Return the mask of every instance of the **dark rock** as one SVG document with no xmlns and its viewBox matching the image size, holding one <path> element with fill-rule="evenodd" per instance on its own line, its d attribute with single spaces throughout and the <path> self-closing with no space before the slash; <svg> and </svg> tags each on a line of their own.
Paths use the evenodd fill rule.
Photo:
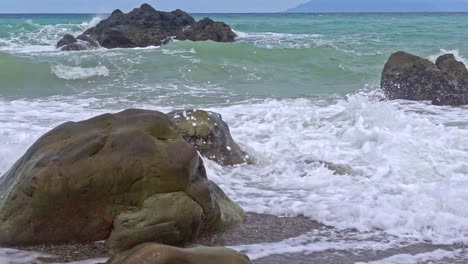
<svg viewBox="0 0 468 264">
<path fill-rule="evenodd" d="M 58 48 L 63 51 L 76 51 L 85 50 L 98 49 L 100 46 L 98 42 L 90 37 L 85 35 L 82 35 L 77 38 L 69 34 L 67 34 L 58 42 L 57 47 Z"/>
<path fill-rule="evenodd" d="M 72 44 L 78 42 L 78 41 L 74 36 L 70 34 L 65 34 L 62 39 L 57 43 L 57 48 L 67 45 Z"/>
<path fill-rule="evenodd" d="M 157 242 L 175 245 L 186 243 L 196 238 L 201 230 L 207 232 L 225 229 L 243 220 L 243 210 L 230 200 L 218 186 L 208 180 L 203 163 L 195 148 L 182 139 L 177 128 L 164 113 L 133 109 L 114 114 L 105 114 L 82 122 L 69 122 L 59 126 L 41 137 L 13 167 L 0 179 L 0 243 L 6 245 L 57 244 L 71 242 L 88 242 L 106 240 L 110 248 L 127 249 L 143 242 Z"/>
<path fill-rule="evenodd" d="M 433 90 L 433 80 L 440 75 L 440 72 L 432 62 L 426 59 L 404 52 L 397 52 L 391 56 L 385 66 L 382 74 L 381 85 L 388 99 L 427 100 L 432 100 Z"/>
<path fill-rule="evenodd" d="M 203 41 L 210 40 L 218 42 L 233 42 L 236 36 L 236 35 L 232 30 L 230 26 L 222 22 L 216 22 L 208 18 L 204 18 L 204 19 L 182 30 L 182 31 L 177 37 L 177 39 L 182 40 Z"/>
<path fill-rule="evenodd" d="M 447 85 L 440 87 L 435 91 L 433 96 L 432 103 L 436 105 L 464 105 L 468 104 L 468 71 L 464 63 L 457 61 L 453 55 L 454 54 L 447 54 L 438 58 L 436 62 L 436 66 L 443 72 L 445 77 L 447 80 Z"/>
<path fill-rule="evenodd" d="M 426 59 L 401 51 L 391 55 L 382 72 L 381 87 L 388 99 L 425 100 L 429 100 L 436 105 L 451 105 L 455 106 L 459 105 L 468 104 L 468 71 L 463 63 L 457 61 L 452 54 L 447 54 L 438 58 L 436 64 Z"/>
<path fill-rule="evenodd" d="M 121 253 L 111 258 L 106 264 L 134 264 L 138 263 L 155 264 L 235 264 L 249 264 L 251 263 L 248 257 L 241 253 L 231 249 L 219 247 L 205 247 L 179 248 L 153 243 L 146 243 L 135 247 L 130 250 Z"/>
<path fill-rule="evenodd" d="M 102 21 L 96 26 L 85 31 L 78 39 L 82 36 L 86 36 L 95 41 L 101 46 L 107 48 L 131 48 L 136 47 L 159 46 L 169 43 L 172 38 L 176 37 L 182 40 L 188 39 L 196 41 L 201 40 L 210 40 L 222 42 L 230 42 L 234 40 L 235 35 L 229 26 L 221 22 L 217 22 L 207 19 L 195 23 L 195 19 L 185 12 L 178 9 L 171 12 L 164 12 L 156 10 L 148 4 L 144 4 L 139 8 L 137 8 L 126 14 L 119 10 L 115 10 L 110 17 Z"/>
<path fill-rule="evenodd" d="M 179 127 L 181 135 L 186 141 L 195 146 L 200 153 L 207 158 L 213 160 L 222 165 L 232 165 L 246 163 L 251 163 L 252 159 L 235 143 L 230 133 L 229 127 L 222 119 L 221 115 L 216 113 L 202 110 L 179 110 L 168 113 L 169 118 Z"/>
</svg>

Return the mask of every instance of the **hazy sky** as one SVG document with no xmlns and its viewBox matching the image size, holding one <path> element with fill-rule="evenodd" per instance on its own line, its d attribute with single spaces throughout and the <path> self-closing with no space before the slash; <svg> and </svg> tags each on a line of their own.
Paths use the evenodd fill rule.
<svg viewBox="0 0 468 264">
<path fill-rule="evenodd" d="M 172 10 L 179 8 L 189 12 L 279 12 L 306 2 L 306 0 L 149 0 L 145 1 L 135 0 L 0 0 L 0 13 L 104 13 L 109 12 L 117 8 L 127 11 L 145 2 L 149 3 L 160 10 Z"/>
</svg>

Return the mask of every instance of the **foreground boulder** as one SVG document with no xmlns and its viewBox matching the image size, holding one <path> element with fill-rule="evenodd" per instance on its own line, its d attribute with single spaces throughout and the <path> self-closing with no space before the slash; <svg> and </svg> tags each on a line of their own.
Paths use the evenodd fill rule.
<svg viewBox="0 0 468 264">
<path fill-rule="evenodd" d="M 87 30 L 76 39 L 82 40 L 87 37 L 91 42 L 95 41 L 101 46 L 107 48 L 128 48 L 154 46 L 158 46 L 166 44 L 174 37 L 181 40 L 186 40 L 199 41 L 210 40 L 220 42 L 233 42 L 236 35 L 227 24 L 206 19 L 196 22 L 193 17 L 179 9 L 172 12 L 164 12 L 156 10 L 148 4 L 144 4 L 139 8 L 137 8 L 126 14 L 119 10 L 115 10 L 110 17 L 102 21 L 94 27 Z M 61 45 L 65 41 L 62 39 L 57 46 L 62 49 L 72 49 L 67 45 Z"/>
<path fill-rule="evenodd" d="M 438 58 L 435 64 L 428 60 L 405 52 L 400 52 L 391 55 L 382 72 L 381 87 L 388 99 L 425 100 L 429 100 L 436 105 L 452 105 L 454 106 L 468 104 L 468 72 L 464 64 L 456 60 L 453 54 L 447 54 Z"/>
<path fill-rule="evenodd" d="M 106 264 L 133 264 L 137 263 L 154 264 L 250 264 L 251 262 L 247 256 L 231 249 L 210 247 L 198 247 L 182 249 L 153 243 L 147 243 L 135 247 L 125 252 L 119 254 L 110 259 Z"/>
<path fill-rule="evenodd" d="M 230 133 L 229 127 L 222 119 L 221 115 L 216 113 L 207 111 L 193 109 L 195 110 L 179 110 L 168 113 L 169 118 L 179 127 L 181 135 L 186 141 L 195 146 L 200 153 L 207 158 L 212 160 L 222 165 L 233 165 L 245 163 L 251 163 L 251 159 L 234 141 Z"/>
<path fill-rule="evenodd" d="M 41 137 L 13 167 L 0 180 L 0 245 L 23 245 L 49 243 L 86 242 L 106 240 L 109 246 L 122 250 L 144 242 L 158 242 L 174 245 L 183 244 L 196 238 L 201 230 L 207 232 L 224 229 L 243 220 L 243 211 L 227 197 L 218 186 L 208 180 L 203 163 L 195 148 L 181 138 L 176 127 L 165 114 L 159 112 L 133 109 L 114 114 L 105 114 L 82 122 L 69 122 L 61 125 Z"/>
</svg>

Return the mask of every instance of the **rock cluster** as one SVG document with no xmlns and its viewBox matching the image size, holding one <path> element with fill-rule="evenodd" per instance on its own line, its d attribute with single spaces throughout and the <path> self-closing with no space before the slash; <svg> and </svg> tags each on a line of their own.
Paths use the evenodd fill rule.
<svg viewBox="0 0 468 264">
<path fill-rule="evenodd" d="M 179 135 L 179 130 L 165 114 L 155 111 L 131 109 L 115 114 L 105 114 L 85 121 L 65 123 L 52 130 L 39 139 L 0 181 L 0 243 L 4 245 L 24 245 L 73 242 L 88 242 L 106 240 L 108 245 L 119 250 L 124 250 L 145 242 L 157 242 L 172 245 L 182 245 L 193 240 L 202 232 L 220 231 L 243 221 L 244 214 L 242 209 L 228 198 L 217 185 L 208 180 L 203 163 L 196 150 Z"/>
<path fill-rule="evenodd" d="M 381 87 L 388 99 L 425 100 L 429 100 L 435 105 L 448 105 L 455 106 L 468 104 L 468 71 L 463 63 L 456 60 L 453 54 L 446 54 L 439 57 L 435 63 L 423 58 L 401 51 L 391 55 L 382 72 Z"/>
<path fill-rule="evenodd" d="M 236 35 L 228 25 L 222 22 L 216 22 L 210 19 L 206 18 L 198 22 L 191 16 L 185 12 L 179 9 L 171 12 L 166 12 L 158 11 L 148 4 L 143 4 L 140 8 L 136 8 L 127 14 L 119 10 L 115 10 L 107 19 L 103 20 L 94 27 L 88 29 L 82 34 L 76 38 L 70 35 L 66 35 L 63 39 L 58 42 L 57 47 L 63 50 L 83 50 L 96 48 L 96 44 L 105 48 L 130 48 L 139 47 L 158 46 L 166 44 L 174 38 L 181 40 L 203 41 L 208 40 L 220 42 L 231 42 L 235 40 Z"/>
</svg>

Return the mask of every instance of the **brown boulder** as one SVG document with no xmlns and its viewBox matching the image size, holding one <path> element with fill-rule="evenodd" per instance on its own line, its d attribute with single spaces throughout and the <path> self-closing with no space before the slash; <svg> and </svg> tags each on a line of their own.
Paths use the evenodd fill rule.
<svg viewBox="0 0 468 264">
<path fill-rule="evenodd" d="M 250 264 L 251 262 L 247 256 L 231 249 L 215 247 L 202 247 L 186 248 L 184 249 L 151 243 L 150 243 L 137 246 L 125 252 L 119 254 L 110 259 L 106 264 L 133 264 L 137 263 L 154 264 Z"/>
<path fill-rule="evenodd" d="M 200 230 L 219 230 L 243 220 L 243 211 L 235 204 L 213 183 L 208 180 L 203 163 L 195 148 L 181 138 L 176 127 L 165 114 L 159 112 L 133 109 L 114 114 L 107 114 L 79 122 L 68 122 L 57 127 L 40 138 L 0 181 L 0 243 L 5 245 L 75 242 L 88 242 L 108 239 L 109 246 L 124 249 L 145 242 L 157 242 L 173 244 L 183 244 L 197 237 Z"/>
</svg>

